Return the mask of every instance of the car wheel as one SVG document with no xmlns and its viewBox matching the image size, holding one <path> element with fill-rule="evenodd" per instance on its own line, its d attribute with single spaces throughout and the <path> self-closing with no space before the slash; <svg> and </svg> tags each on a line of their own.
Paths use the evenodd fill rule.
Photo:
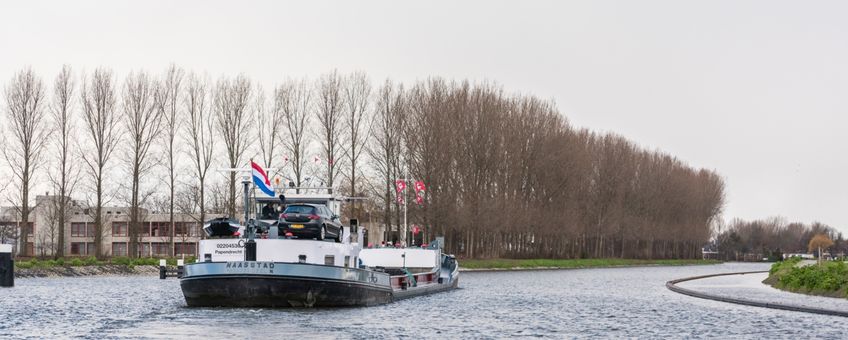
<svg viewBox="0 0 848 340">
<path fill-rule="evenodd" d="M 337 235 L 336 240 L 338 243 L 342 243 L 343 232 L 343 228 L 341 227 L 339 227 Z"/>
<path fill-rule="evenodd" d="M 326 235 L 326 226 L 322 225 L 319 232 L 318 240 L 324 240 Z"/>
</svg>

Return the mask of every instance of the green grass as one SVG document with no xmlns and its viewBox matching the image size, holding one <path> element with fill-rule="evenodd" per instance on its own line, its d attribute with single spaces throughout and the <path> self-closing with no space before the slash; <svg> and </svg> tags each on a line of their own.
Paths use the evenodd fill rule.
<svg viewBox="0 0 848 340">
<path fill-rule="evenodd" d="M 135 266 L 144 265 L 150 265 L 159 266 L 159 258 L 140 258 L 114 257 L 109 260 L 102 261 L 92 257 L 83 258 L 77 257 L 65 258 L 45 260 L 41 260 L 35 259 L 23 261 L 15 261 L 15 268 L 26 269 L 43 269 L 57 267 L 68 267 L 114 265 L 124 265 L 131 268 Z M 176 265 L 178 258 L 167 258 L 167 264 L 172 266 Z M 195 257 L 185 257 L 185 263 L 191 263 L 195 261 Z"/>
<path fill-rule="evenodd" d="M 611 259 L 463 259 L 459 260 L 460 267 L 470 269 L 513 269 L 550 268 L 582 268 L 605 267 L 630 266 L 655 265 L 686 265 L 717 264 L 722 262 L 715 260 L 650 260 L 628 259 L 616 259 Z"/>
<path fill-rule="evenodd" d="M 848 266 L 845 262 L 839 261 L 828 261 L 818 265 L 797 266 L 801 259 L 799 257 L 781 262 L 775 263 L 770 270 L 770 276 L 763 282 L 770 284 L 776 288 L 794 292 L 818 295 L 845 297 L 848 292 Z"/>
</svg>

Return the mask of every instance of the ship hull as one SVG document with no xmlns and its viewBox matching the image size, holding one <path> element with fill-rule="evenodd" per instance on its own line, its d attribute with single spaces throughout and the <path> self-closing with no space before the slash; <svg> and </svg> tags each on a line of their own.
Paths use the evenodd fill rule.
<svg viewBox="0 0 848 340">
<path fill-rule="evenodd" d="M 217 307 L 322 307 L 367 306 L 392 302 L 392 292 L 388 274 L 362 269 L 300 263 L 285 263 L 246 261 L 233 262 L 205 262 L 186 265 L 185 272 L 180 284 L 188 306 Z"/>
<path fill-rule="evenodd" d="M 368 306 L 388 303 L 392 301 L 392 293 L 391 289 L 351 281 L 277 276 L 249 276 L 225 275 L 181 280 L 181 286 L 188 306 L 197 307 L 270 307 L 274 308 L 285 307 L 331 307 Z"/>
</svg>

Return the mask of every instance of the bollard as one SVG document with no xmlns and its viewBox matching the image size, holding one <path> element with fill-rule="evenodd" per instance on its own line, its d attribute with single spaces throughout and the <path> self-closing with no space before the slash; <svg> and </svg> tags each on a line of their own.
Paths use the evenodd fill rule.
<svg viewBox="0 0 848 340">
<path fill-rule="evenodd" d="M 0 287 L 14 287 L 14 262 L 12 258 L 12 245 L 6 244 L 0 244 Z"/>
<path fill-rule="evenodd" d="M 184 274 L 184 261 L 183 259 L 179 259 L 178 261 L 177 259 L 177 278 L 182 278 Z"/>
<path fill-rule="evenodd" d="M 167 270 L 166 265 L 167 263 L 165 259 L 160 259 L 159 265 L 159 269 L 160 279 L 166 279 L 167 275 Z"/>
<path fill-rule="evenodd" d="M 246 241 L 244 246 L 245 252 L 245 261 L 256 261 L 257 247 L 257 245 L 255 241 L 251 239 L 251 240 Z"/>
</svg>

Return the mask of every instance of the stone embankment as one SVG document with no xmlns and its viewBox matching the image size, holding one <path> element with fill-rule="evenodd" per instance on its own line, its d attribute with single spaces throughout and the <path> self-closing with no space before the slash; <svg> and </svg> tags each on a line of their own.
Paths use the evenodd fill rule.
<svg viewBox="0 0 848 340">
<path fill-rule="evenodd" d="M 749 271 L 745 272 L 722 273 L 689 277 L 673 280 L 666 282 L 666 287 L 670 290 L 682 294 L 698 298 L 743 305 L 781 310 L 801 312 L 834 316 L 848 317 L 848 311 L 814 307 L 802 306 L 776 302 L 754 300 L 745 296 L 732 297 L 708 293 L 680 287 L 677 284 L 684 282 L 722 276 L 741 275 L 763 273 L 768 273 L 768 271 Z"/>
<path fill-rule="evenodd" d="M 159 267 L 150 265 L 139 265 L 130 267 L 126 265 L 97 265 L 95 266 L 60 266 L 40 268 L 15 268 L 15 278 L 52 277 L 71 277 L 88 276 L 111 275 L 159 275 Z"/>
</svg>

